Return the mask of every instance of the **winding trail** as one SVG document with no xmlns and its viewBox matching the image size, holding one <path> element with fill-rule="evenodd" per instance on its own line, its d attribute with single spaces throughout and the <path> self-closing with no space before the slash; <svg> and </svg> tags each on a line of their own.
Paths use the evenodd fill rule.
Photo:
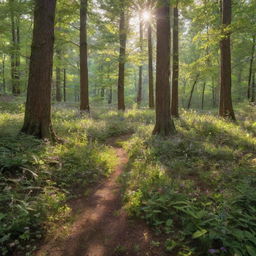
<svg viewBox="0 0 256 256">
<path fill-rule="evenodd" d="M 122 206 L 120 187 L 117 179 L 124 170 L 128 160 L 128 156 L 124 149 L 118 146 L 116 142 L 127 139 L 127 135 L 111 138 L 106 142 L 115 149 L 119 162 L 111 176 L 96 188 L 90 195 L 85 198 L 75 199 L 70 205 L 73 210 L 75 220 L 71 227 L 68 231 L 68 235 L 63 239 L 53 239 L 45 243 L 35 254 L 35 256 L 121 256 L 125 255 L 130 256 L 151 256 L 166 255 L 157 248 L 152 247 L 151 240 L 157 241 L 152 236 L 148 228 L 144 223 L 137 220 L 133 220 L 128 217 Z"/>
</svg>

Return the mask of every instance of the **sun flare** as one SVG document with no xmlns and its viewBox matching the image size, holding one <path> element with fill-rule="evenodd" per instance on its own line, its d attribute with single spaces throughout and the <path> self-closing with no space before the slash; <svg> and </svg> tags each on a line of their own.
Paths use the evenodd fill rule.
<svg viewBox="0 0 256 256">
<path fill-rule="evenodd" d="M 150 11 L 145 11 L 147 10 L 143 11 L 142 15 L 142 19 L 145 21 L 150 21 L 152 17 L 152 15 Z"/>
</svg>

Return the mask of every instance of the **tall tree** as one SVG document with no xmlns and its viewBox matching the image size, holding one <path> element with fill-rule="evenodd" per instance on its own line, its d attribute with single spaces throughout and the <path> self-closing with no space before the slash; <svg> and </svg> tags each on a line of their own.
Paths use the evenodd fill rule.
<svg viewBox="0 0 256 256">
<path fill-rule="evenodd" d="M 51 82 L 52 76 L 53 56 L 54 34 L 54 25 L 56 4 L 56 0 L 35 0 L 34 22 L 33 37 L 30 62 L 29 75 L 26 106 L 24 122 L 22 132 L 28 134 L 33 135 L 39 138 L 47 138 L 54 141 L 56 138 L 52 128 L 51 119 Z"/>
<path fill-rule="evenodd" d="M 251 90 L 252 92 L 251 84 L 253 73 L 253 66 L 255 54 L 256 40 L 256 35 L 253 35 L 252 46 L 251 55 L 249 69 L 248 85 L 248 89 L 247 94 L 248 100 L 251 100 Z"/>
<path fill-rule="evenodd" d="M 178 97 L 179 67 L 179 23 L 178 25 L 179 19 L 178 4 L 177 2 L 173 9 L 173 41 L 172 39 L 173 45 L 173 55 L 172 74 L 172 91 L 171 96 L 172 94 L 171 103 L 171 115 L 177 118 L 179 117 L 178 105 L 179 105 Z"/>
<path fill-rule="evenodd" d="M 88 0 L 80 0 L 80 110 L 89 112 L 90 111 L 89 102 L 89 88 L 88 69 L 88 59 L 87 38 L 87 20 L 88 4 Z"/>
<path fill-rule="evenodd" d="M 149 108 L 153 109 L 154 107 L 154 85 L 153 68 L 153 54 L 152 37 L 152 26 L 149 20 L 148 25 L 148 68 L 149 92 Z"/>
<path fill-rule="evenodd" d="M 221 81 L 220 96 L 219 115 L 223 117 L 228 118 L 235 120 L 235 117 L 232 103 L 231 88 L 232 84 L 231 71 L 231 52 L 230 37 L 231 35 L 230 28 L 232 16 L 232 0 L 222 0 L 222 30 L 223 36 L 220 42 L 221 58 Z"/>
<path fill-rule="evenodd" d="M 156 13 L 157 21 L 157 49 L 156 72 L 156 123 L 152 134 L 159 134 L 165 136 L 167 136 L 175 133 L 175 127 L 173 121 L 171 117 L 170 106 L 170 83 L 169 79 L 170 73 L 170 14 L 170 0 L 158 0 L 158 4 Z"/>
<path fill-rule="evenodd" d="M 137 100 L 138 108 L 141 104 L 142 98 L 142 81 L 143 71 L 143 67 L 142 63 L 140 63 L 139 70 L 139 75 L 137 93 Z M 141 9 L 140 14 L 139 33 L 139 39 L 140 51 L 142 55 L 143 49 L 143 24 L 142 11 Z"/>
<path fill-rule="evenodd" d="M 125 109 L 124 87 L 125 73 L 126 52 L 127 30 L 126 25 L 127 23 L 125 17 L 125 12 L 124 5 L 122 5 L 121 8 L 120 12 L 119 29 L 119 38 L 120 44 L 119 59 L 119 63 L 118 82 L 118 110 L 120 110 L 124 111 Z"/>
</svg>

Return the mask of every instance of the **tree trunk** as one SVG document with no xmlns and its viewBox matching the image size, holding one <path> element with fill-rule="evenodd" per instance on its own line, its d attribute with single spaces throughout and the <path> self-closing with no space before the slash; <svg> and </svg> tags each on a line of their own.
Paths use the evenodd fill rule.
<svg viewBox="0 0 256 256">
<path fill-rule="evenodd" d="M 109 95 L 108 100 L 108 104 L 112 104 L 112 85 L 109 90 L 109 94 L 108 97 Z"/>
<path fill-rule="evenodd" d="M 173 60 L 172 79 L 172 88 L 171 111 L 171 115 L 177 118 L 179 117 L 178 104 L 179 106 L 178 92 L 179 72 L 179 27 L 178 23 L 179 19 L 178 17 L 179 15 L 177 6 L 176 5 L 173 9 L 173 42 Z"/>
<path fill-rule="evenodd" d="M 51 119 L 51 84 L 52 76 L 53 56 L 54 34 L 54 22 L 55 16 L 56 0 L 36 0 L 35 3 L 33 38 L 31 52 L 29 75 L 26 106 L 24 122 L 22 130 L 25 134 L 33 135 L 39 138 L 47 138 L 51 140 L 56 140 L 56 138 L 52 128 Z"/>
<path fill-rule="evenodd" d="M 232 9 L 232 0 L 222 0 L 222 26 L 224 36 L 220 43 L 221 55 L 221 82 L 220 95 L 219 116 L 235 120 L 235 117 L 233 109 L 231 93 L 232 80 L 231 77 L 231 55 L 230 36 L 229 25 L 230 27 L 232 17 L 231 13 Z"/>
<path fill-rule="evenodd" d="M 164 136 L 168 136 L 175 133 L 175 128 L 172 118 L 171 120 L 170 103 L 170 83 L 169 79 L 170 75 L 170 5 L 169 0 L 158 0 L 159 6 L 157 9 L 157 43 L 156 78 L 156 123 L 152 134 L 159 134 Z"/>
<path fill-rule="evenodd" d="M 148 23 L 148 67 L 149 85 L 149 108 L 153 109 L 154 107 L 154 86 L 153 69 L 153 54 L 152 37 L 152 27 L 150 23 Z"/>
<path fill-rule="evenodd" d="M 256 37 L 254 34 L 253 36 L 253 44 L 252 49 L 250 62 L 249 69 L 248 85 L 247 96 L 249 101 L 250 99 L 251 101 L 251 85 L 253 69 L 254 56 L 255 50 L 256 41 Z"/>
<path fill-rule="evenodd" d="M 20 66 L 20 53 L 19 55 L 20 49 L 20 40 L 19 21 L 19 17 L 15 17 L 14 11 L 14 7 L 15 1 L 13 0 L 9 0 L 10 7 L 11 21 L 11 33 L 12 37 L 11 44 L 11 69 L 12 89 L 12 94 L 16 96 L 20 94 L 20 76 L 19 72 Z"/>
<path fill-rule="evenodd" d="M 196 77 L 196 78 L 194 82 L 191 90 L 189 99 L 187 108 L 190 109 L 193 95 L 195 87 L 197 83 L 199 77 L 199 73 Z"/>
<path fill-rule="evenodd" d="M 124 90 L 125 71 L 126 53 L 126 47 L 127 33 L 125 15 L 125 13 L 124 6 L 120 14 L 119 33 L 120 46 L 119 59 L 119 64 L 118 83 L 118 110 L 125 111 L 125 107 Z"/>
<path fill-rule="evenodd" d="M 203 85 L 202 96 L 201 108 L 203 111 L 204 107 L 204 103 L 205 93 L 206 83 L 205 81 Z"/>
<path fill-rule="evenodd" d="M 252 76 L 252 89 L 251 102 L 255 103 L 255 92 L 256 86 L 255 81 L 256 83 L 255 79 L 256 73 L 255 71 Z"/>
<path fill-rule="evenodd" d="M 142 100 L 142 80 L 143 72 L 143 68 L 142 63 L 139 67 L 139 77 L 138 84 L 137 99 L 137 103 L 138 107 L 140 107 Z M 143 51 L 143 27 L 142 14 L 140 14 L 139 32 L 140 37 L 139 39 L 140 49 L 141 55 Z"/>
<path fill-rule="evenodd" d="M 56 69 L 56 100 L 57 102 L 61 102 L 62 101 L 61 88 L 61 70 L 58 66 Z"/>
<path fill-rule="evenodd" d="M 88 59 L 87 38 L 87 11 L 88 5 L 87 0 L 80 0 L 80 110 L 89 112 L 90 111 L 89 102 L 89 90 L 88 71 Z"/>
<path fill-rule="evenodd" d="M 63 72 L 63 97 L 65 103 L 66 101 L 66 70 L 64 67 Z"/>
<path fill-rule="evenodd" d="M 3 94 L 6 94 L 6 86 L 5 71 L 5 57 L 6 59 L 5 54 L 3 54 L 2 65 L 2 76 L 3 90 Z"/>
</svg>

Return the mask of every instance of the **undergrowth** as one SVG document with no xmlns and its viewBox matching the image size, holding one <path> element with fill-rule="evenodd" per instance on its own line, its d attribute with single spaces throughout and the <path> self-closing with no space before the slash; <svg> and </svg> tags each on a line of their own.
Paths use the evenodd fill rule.
<svg viewBox="0 0 256 256">
<path fill-rule="evenodd" d="M 142 218 L 160 234 L 166 236 L 165 249 L 173 255 L 217 255 L 256 256 L 256 198 L 255 194 L 256 178 L 256 160 L 255 156 L 256 140 L 255 136 L 256 128 L 255 118 L 256 110 L 249 106 L 250 110 L 238 109 L 238 116 L 240 120 L 236 123 L 229 122 L 209 114 L 183 111 L 180 120 L 176 120 L 177 134 L 170 138 L 151 137 L 153 127 L 146 118 L 144 124 L 139 127 L 131 139 L 124 145 L 130 156 L 129 171 L 123 174 L 121 181 L 124 187 L 124 197 L 126 208 L 130 214 Z"/>
</svg>

